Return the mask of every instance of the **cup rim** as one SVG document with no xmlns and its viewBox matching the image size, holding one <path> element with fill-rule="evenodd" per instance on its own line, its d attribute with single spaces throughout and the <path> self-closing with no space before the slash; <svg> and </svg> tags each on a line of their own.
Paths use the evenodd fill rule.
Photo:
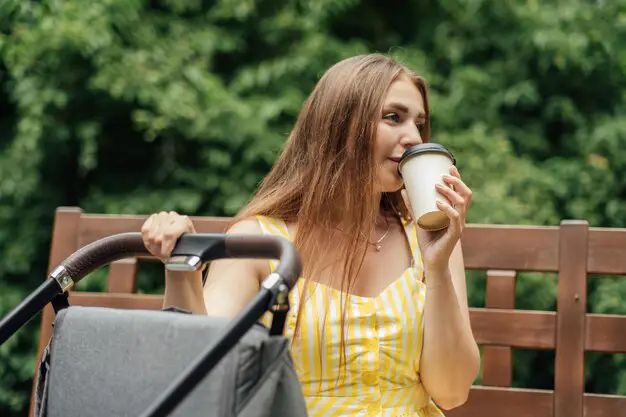
<svg viewBox="0 0 626 417">
<path fill-rule="evenodd" d="M 399 173 L 403 164 L 403 163 L 411 157 L 417 154 L 424 153 L 441 153 L 445 154 L 452 160 L 452 164 L 456 166 L 456 160 L 452 152 L 443 145 L 442 144 L 429 142 L 415 145 L 405 151 L 401 157 L 398 166 Z"/>
</svg>

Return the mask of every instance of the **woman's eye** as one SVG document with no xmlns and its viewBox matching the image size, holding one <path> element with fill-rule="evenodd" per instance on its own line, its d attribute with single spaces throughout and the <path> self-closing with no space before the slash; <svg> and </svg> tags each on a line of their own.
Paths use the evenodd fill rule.
<svg viewBox="0 0 626 417">
<path fill-rule="evenodd" d="M 424 132 L 426 125 L 425 123 L 419 122 L 421 123 L 417 123 L 416 126 L 418 130 L 421 134 Z"/>
<path fill-rule="evenodd" d="M 389 113 L 384 116 L 384 119 L 391 120 L 395 122 L 399 122 L 400 121 L 400 117 L 398 114 L 394 113 Z"/>
</svg>

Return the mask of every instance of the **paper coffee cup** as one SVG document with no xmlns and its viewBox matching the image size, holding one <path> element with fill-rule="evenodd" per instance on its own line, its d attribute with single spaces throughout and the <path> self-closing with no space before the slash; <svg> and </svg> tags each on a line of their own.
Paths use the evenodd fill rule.
<svg viewBox="0 0 626 417">
<path fill-rule="evenodd" d="M 413 218 L 421 228 L 432 231 L 441 230 L 449 226 L 449 219 L 446 213 L 440 210 L 436 205 L 436 201 L 448 202 L 447 198 L 439 193 L 435 187 L 436 183 L 447 186 L 442 177 L 450 173 L 450 168 L 456 164 L 456 160 L 449 150 L 442 145 L 435 143 L 425 143 L 416 145 L 405 151 L 399 163 L 399 172 L 403 179 L 412 208 L 412 214 Z"/>
</svg>

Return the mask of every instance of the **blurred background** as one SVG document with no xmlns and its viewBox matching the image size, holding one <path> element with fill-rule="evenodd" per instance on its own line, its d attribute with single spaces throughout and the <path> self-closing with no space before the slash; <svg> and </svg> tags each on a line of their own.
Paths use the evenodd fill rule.
<svg viewBox="0 0 626 417">
<path fill-rule="evenodd" d="M 586 219 L 591 226 L 626 227 L 626 0 L 401 0 L 395 1 L 363 0 L 0 0 L 0 315 L 4 315 L 45 279 L 54 211 L 57 206 L 78 206 L 88 212 L 148 214 L 159 210 L 174 210 L 192 215 L 233 215 L 246 201 L 282 147 L 302 103 L 324 70 L 339 60 L 362 52 L 388 53 L 424 76 L 429 83 L 434 141 L 443 143 L 455 153 L 464 180 L 473 188 L 475 197 L 468 221 L 476 223 L 556 225 L 563 219 Z M 0 415 L 8 417 L 27 415 L 40 320 L 39 316 L 0 348 Z M 586 391 L 626 395 L 626 358 L 622 355 L 586 354 Z M 515 350 L 514 387 L 552 388 L 554 352 Z M 556 275 L 521 272 L 517 287 L 516 308 L 555 310 Z M 589 281 L 588 312 L 626 314 L 626 280 L 598 277 Z M 140 270 L 140 292 L 162 293 L 163 268 L 156 265 Z M 484 307 L 484 272 L 470 272 L 468 278 L 471 306 Z M 97 272 L 78 289 L 98 290 L 103 284 Z"/>
</svg>

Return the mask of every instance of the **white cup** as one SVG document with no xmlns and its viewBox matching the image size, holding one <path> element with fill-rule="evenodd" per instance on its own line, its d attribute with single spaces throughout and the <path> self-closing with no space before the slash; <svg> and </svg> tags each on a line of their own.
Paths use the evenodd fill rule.
<svg viewBox="0 0 626 417">
<path fill-rule="evenodd" d="M 398 168 L 404 182 L 412 209 L 412 217 L 422 229 L 434 231 L 444 229 L 449 226 L 449 219 L 446 213 L 439 209 L 436 204 L 437 201 L 448 202 L 447 198 L 437 191 L 434 184 L 440 184 L 444 186 L 449 186 L 444 182 L 442 176 L 450 174 L 450 168 L 456 164 L 456 160 L 449 150 L 442 145 L 435 143 L 425 143 L 416 145 L 404 152 Z"/>
</svg>

